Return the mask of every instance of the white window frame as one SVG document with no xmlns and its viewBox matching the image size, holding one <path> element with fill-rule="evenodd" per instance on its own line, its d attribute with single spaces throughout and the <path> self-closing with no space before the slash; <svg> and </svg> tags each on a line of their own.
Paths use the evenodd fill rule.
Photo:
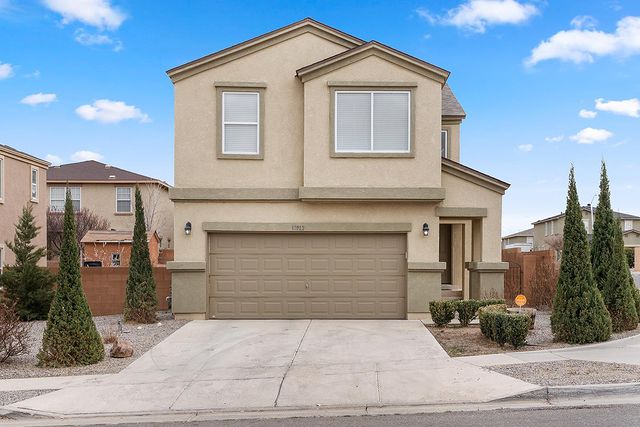
<svg viewBox="0 0 640 427">
<path fill-rule="evenodd" d="M 623 231 L 628 231 L 633 230 L 634 227 L 633 226 L 634 221 L 633 220 L 625 219 L 623 222 Z"/>
<path fill-rule="evenodd" d="M 260 92 L 256 91 L 222 91 L 222 109 L 221 113 L 222 123 L 222 153 L 226 155 L 260 155 L 260 117 L 260 104 L 261 106 Z M 256 122 L 227 122 L 225 119 L 225 100 L 226 94 L 256 95 L 257 97 L 256 110 L 257 108 Z M 256 152 L 232 151 L 226 151 L 226 125 L 256 125 Z"/>
<path fill-rule="evenodd" d="M 52 193 L 53 189 L 57 189 L 61 188 L 64 190 L 63 205 L 62 210 L 56 210 L 51 212 L 61 213 L 64 212 L 64 204 L 66 201 L 66 193 L 69 188 L 78 188 L 79 198 L 78 200 L 79 204 L 78 210 L 73 212 L 75 213 L 80 212 L 82 208 L 82 186 L 50 186 L 49 189 L 49 209 L 51 210 L 53 205 L 52 202 Z M 58 200 L 60 199 L 55 199 Z M 73 203 L 73 198 L 72 201 Z"/>
<path fill-rule="evenodd" d="M 30 173 L 30 196 L 31 202 L 37 203 L 39 200 L 39 168 L 32 166 Z M 34 171 L 35 173 L 35 183 L 34 180 Z M 35 188 L 35 193 L 34 191 Z"/>
<path fill-rule="evenodd" d="M 5 162 L 5 157 L 1 155 L 0 156 L 0 204 L 4 203 L 4 186 L 5 188 L 4 180 L 4 176 L 5 176 L 4 172 L 6 163 Z"/>
<path fill-rule="evenodd" d="M 115 187 L 115 213 L 118 214 L 129 214 L 133 213 L 134 207 L 134 205 L 133 188 L 129 186 L 119 186 Z M 118 189 L 128 189 L 129 191 L 129 197 L 128 201 L 130 202 L 130 207 L 129 211 L 119 211 L 118 208 L 118 201 L 125 201 L 128 199 L 119 199 L 118 196 Z"/>
<path fill-rule="evenodd" d="M 441 144 L 441 157 L 448 158 L 449 158 L 449 131 L 446 129 L 441 129 L 441 136 L 440 134 L 441 140 L 440 138 Z M 446 135 L 445 138 L 444 152 L 443 153 L 442 146 L 442 136 L 443 132 Z"/>
<path fill-rule="evenodd" d="M 110 266 L 113 267 L 120 267 L 121 265 L 121 253 L 117 252 L 113 252 L 115 253 L 111 253 L 111 261 Z M 116 255 L 117 257 L 117 263 L 116 265 L 114 261 L 116 257 Z"/>
<path fill-rule="evenodd" d="M 334 94 L 334 136 L 334 147 L 335 153 L 342 154 L 347 153 L 365 153 L 367 154 L 386 153 L 393 154 L 391 153 L 407 154 L 411 153 L 411 113 L 411 90 L 395 90 L 391 91 L 385 90 L 336 90 Z M 374 97 L 375 93 L 386 94 L 398 93 L 407 94 L 408 111 L 407 120 L 407 150 L 374 150 L 374 137 L 373 133 L 374 121 Z M 343 93 L 370 94 L 370 150 L 338 150 L 338 95 Z"/>
</svg>

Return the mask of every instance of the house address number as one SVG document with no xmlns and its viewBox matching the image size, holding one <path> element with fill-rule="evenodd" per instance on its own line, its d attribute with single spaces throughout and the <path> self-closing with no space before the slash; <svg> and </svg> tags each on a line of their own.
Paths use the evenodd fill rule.
<svg viewBox="0 0 640 427">
<path fill-rule="evenodd" d="M 305 229 L 304 225 L 295 225 L 295 224 L 291 226 L 292 231 L 304 231 Z"/>
</svg>

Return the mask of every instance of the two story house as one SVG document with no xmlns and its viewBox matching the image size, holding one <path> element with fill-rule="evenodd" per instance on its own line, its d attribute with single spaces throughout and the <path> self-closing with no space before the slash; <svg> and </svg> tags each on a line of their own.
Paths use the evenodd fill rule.
<svg viewBox="0 0 640 427">
<path fill-rule="evenodd" d="M 47 227 L 46 214 L 47 210 L 46 189 L 47 170 L 49 163 L 31 155 L 17 150 L 9 146 L 0 144 L 0 272 L 5 265 L 12 265 L 15 261 L 15 255 L 6 246 L 5 241 L 13 241 L 15 234 L 15 226 L 25 206 L 32 205 L 32 210 L 36 223 L 40 228 L 38 236 L 32 243 L 38 247 L 46 247 L 46 235 Z M 42 266 L 46 266 L 46 259 L 44 258 L 38 263 Z"/>
<path fill-rule="evenodd" d="M 564 227 L 565 215 L 563 211 L 563 213 L 539 220 L 533 223 L 533 244 L 535 249 L 549 249 L 549 239 L 555 236 L 562 236 Z M 614 217 L 616 218 L 623 233 L 623 239 L 625 247 L 630 248 L 640 247 L 640 217 L 632 214 L 614 211 Z M 595 212 L 597 208 L 590 205 L 582 206 L 582 217 L 585 229 L 590 237 L 593 233 L 593 221 L 595 217 Z"/>
<path fill-rule="evenodd" d="M 427 317 L 429 301 L 441 299 L 445 292 L 457 292 L 459 298 L 502 296 L 505 264 L 501 262 L 501 205 L 508 184 L 460 163 L 460 124 L 466 115 L 447 84 L 449 71 L 375 41 L 367 42 L 311 19 L 306 19 L 169 70 L 175 94 L 175 187 L 169 190 L 175 205 L 175 261 L 167 264 L 172 273 L 173 312 L 179 318 L 201 319 L 334 318 L 414 319 Z"/>
<path fill-rule="evenodd" d="M 107 220 L 112 230 L 129 232 L 133 231 L 135 220 L 134 216 L 135 206 L 134 190 L 137 185 L 140 189 L 145 211 L 145 219 L 150 232 L 158 232 L 161 249 L 173 248 L 173 204 L 169 198 L 169 185 L 163 181 L 96 161 L 90 160 L 81 162 L 52 166 L 49 170 L 47 180 L 49 209 L 53 212 L 63 212 L 67 188 L 69 188 L 75 211 L 85 208 Z"/>
</svg>

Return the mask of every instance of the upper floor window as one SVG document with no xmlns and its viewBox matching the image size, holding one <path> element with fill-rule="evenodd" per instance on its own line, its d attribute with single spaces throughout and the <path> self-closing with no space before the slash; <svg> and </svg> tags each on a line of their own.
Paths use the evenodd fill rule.
<svg viewBox="0 0 640 427">
<path fill-rule="evenodd" d="M 335 91 L 334 131 L 335 153 L 410 153 L 411 147 L 411 91 Z"/>
<path fill-rule="evenodd" d="M 550 221 L 545 223 L 545 236 L 553 235 L 554 233 L 554 222 L 552 221 Z"/>
<path fill-rule="evenodd" d="M 50 200 L 49 207 L 52 212 L 62 212 L 64 211 L 67 187 L 50 187 Z M 68 187 L 71 194 L 71 199 L 73 207 L 74 212 L 79 212 L 81 208 L 81 187 Z"/>
<path fill-rule="evenodd" d="M 448 131 L 446 130 L 441 130 L 441 157 L 445 158 L 449 158 L 449 148 Z"/>
<path fill-rule="evenodd" d="M 624 231 L 628 231 L 633 229 L 633 220 L 624 220 L 623 229 Z"/>
<path fill-rule="evenodd" d="M 132 213 L 132 187 L 116 187 L 116 213 Z"/>
<path fill-rule="evenodd" d="M 38 192 L 39 176 L 39 172 L 37 168 L 33 167 L 31 169 L 31 184 L 30 188 L 31 200 L 33 202 L 37 202 L 38 200 Z"/>
<path fill-rule="evenodd" d="M 4 157 L 0 156 L 0 203 L 4 202 Z"/>
<path fill-rule="evenodd" d="M 223 154 L 259 154 L 260 140 L 260 92 L 225 92 L 222 93 L 222 148 Z"/>
</svg>

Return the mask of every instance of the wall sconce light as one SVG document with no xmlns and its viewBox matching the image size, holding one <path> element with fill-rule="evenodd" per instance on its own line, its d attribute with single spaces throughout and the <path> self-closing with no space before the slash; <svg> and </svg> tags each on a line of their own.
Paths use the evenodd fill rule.
<svg viewBox="0 0 640 427">
<path fill-rule="evenodd" d="M 185 225 L 184 229 L 185 235 L 190 235 L 192 230 L 192 226 L 191 222 L 187 222 Z"/>
<path fill-rule="evenodd" d="M 426 223 L 424 223 L 422 228 L 423 236 L 427 237 L 429 234 L 429 225 Z"/>
</svg>

